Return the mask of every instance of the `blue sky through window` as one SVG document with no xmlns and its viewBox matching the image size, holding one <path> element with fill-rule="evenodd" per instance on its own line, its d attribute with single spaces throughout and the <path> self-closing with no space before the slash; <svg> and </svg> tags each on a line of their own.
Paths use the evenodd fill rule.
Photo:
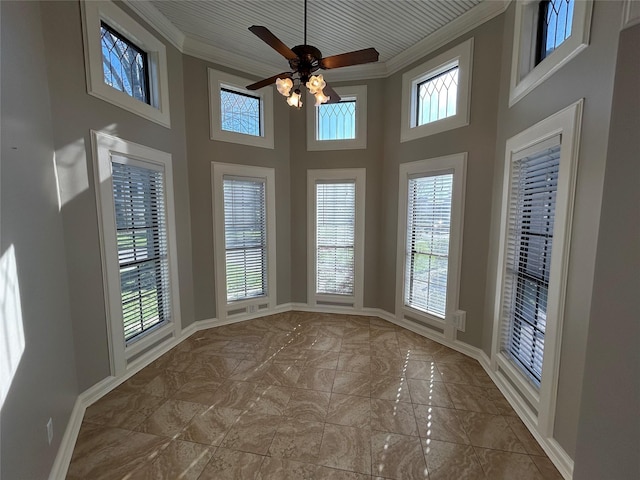
<svg viewBox="0 0 640 480">
<path fill-rule="evenodd" d="M 148 104 L 150 104 L 148 82 L 147 54 L 103 22 L 101 26 L 101 45 L 103 60 L 104 83 L 136 99 Z"/>
<path fill-rule="evenodd" d="M 221 120 L 221 130 L 256 136 L 261 136 L 260 115 L 261 98 L 249 95 L 235 92 L 222 88 L 220 92 Z"/>
</svg>

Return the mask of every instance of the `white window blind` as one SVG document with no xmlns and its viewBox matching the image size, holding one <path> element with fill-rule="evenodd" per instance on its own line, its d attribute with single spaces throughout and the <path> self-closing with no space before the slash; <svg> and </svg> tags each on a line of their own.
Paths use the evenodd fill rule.
<svg viewBox="0 0 640 480">
<path fill-rule="evenodd" d="M 531 380 L 536 386 L 541 384 L 548 295 L 560 153 L 560 144 L 549 148 L 545 148 L 524 158 L 513 161 L 508 212 L 508 230 L 504 292 L 503 318 L 508 320 L 502 324 L 508 326 L 503 334 L 502 349 Z"/>
<path fill-rule="evenodd" d="M 323 294 L 354 295 L 355 260 L 356 185 L 354 181 L 335 182 L 316 182 L 316 293 Z"/>
<path fill-rule="evenodd" d="M 453 173 L 409 178 L 408 185 L 407 233 L 404 296 L 405 305 L 441 318 L 445 318 L 448 270 L 449 245 L 451 225 L 451 211 L 453 187 Z"/>
<path fill-rule="evenodd" d="M 170 321 L 170 299 L 165 202 L 164 172 L 150 165 L 146 168 L 123 159 L 127 163 L 120 163 L 115 156 L 112 161 L 112 179 L 115 210 L 117 245 L 119 264 L 123 321 L 125 340 L 128 341 L 159 324 Z"/>
<path fill-rule="evenodd" d="M 267 295 L 267 227 L 265 191 L 265 179 L 223 176 L 226 271 L 227 301 L 235 301 Z"/>
</svg>

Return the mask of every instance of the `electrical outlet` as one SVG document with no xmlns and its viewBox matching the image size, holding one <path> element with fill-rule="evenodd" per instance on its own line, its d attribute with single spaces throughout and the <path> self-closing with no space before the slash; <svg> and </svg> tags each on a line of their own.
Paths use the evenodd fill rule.
<svg viewBox="0 0 640 480">
<path fill-rule="evenodd" d="M 465 332 L 466 324 L 466 311 L 459 310 L 454 313 L 454 326 L 460 331 Z"/>
<path fill-rule="evenodd" d="M 49 419 L 46 425 L 47 431 L 47 436 L 49 445 L 51 445 L 53 438 L 53 423 L 52 418 L 49 418 Z"/>
</svg>

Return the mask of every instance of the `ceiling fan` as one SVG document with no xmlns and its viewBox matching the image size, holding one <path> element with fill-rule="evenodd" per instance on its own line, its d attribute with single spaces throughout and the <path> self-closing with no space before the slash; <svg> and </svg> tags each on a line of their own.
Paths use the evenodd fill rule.
<svg viewBox="0 0 640 480">
<path fill-rule="evenodd" d="M 248 29 L 254 34 L 288 60 L 291 71 L 284 72 L 262 80 L 247 86 L 248 90 L 256 90 L 275 83 L 279 92 L 286 97 L 289 105 L 300 108 L 302 104 L 300 85 L 304 84 L 316 98 L 316 106 L 325 103 L 336 103 L 340 102 L 340 97 L 324 80 L 322 75 L 314 75 L 315 72 L 321 69 L 325 70 L 367 63 L 378 62 L 379 53 L 373 48 L 369 48 L 331 56 L 323 58 L 319 49 L 307 44 L 307 0 L 304 0 L 304 44 L 289 48 L 269 30 L 265 27 L 253 25 Z"/>
</svg>

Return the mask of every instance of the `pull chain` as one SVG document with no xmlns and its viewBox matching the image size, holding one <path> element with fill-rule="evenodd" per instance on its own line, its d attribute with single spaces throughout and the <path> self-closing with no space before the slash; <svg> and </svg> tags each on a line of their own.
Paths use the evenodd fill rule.
<svg viewBox="0 0 640 480">
<path fill-rule="evenodd" d="M 307 45 L 307 0 L 304 0 L 304 45 Z"/>
</svg>

